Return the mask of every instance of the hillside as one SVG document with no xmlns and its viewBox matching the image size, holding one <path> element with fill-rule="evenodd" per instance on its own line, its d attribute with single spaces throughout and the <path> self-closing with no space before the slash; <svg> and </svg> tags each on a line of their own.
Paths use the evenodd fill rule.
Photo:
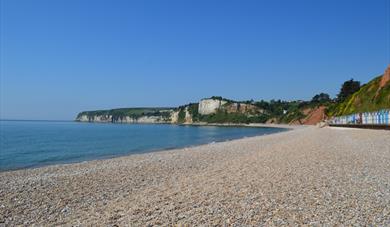
<svg viewBox="0 0 390 227">
<path fill-rule="evenodd" d="M 328 111 L 328 115 L 333 116 L 347 115 L 349 114 L 363 112 L 369 112 L 376 111 L 381 109 L 390 108 L 390 65 L 382 76 L 377 77 L 361 87 L 359 90 L 342 102 L 334 104 L 334 105 L 329 107 Z"/>
<path fill-rule="evenodd" d="M 82 112 L 77 115 L 76 121 L 85 122 L 125 123 L 161 123 L 182 124 L 205 123 L 236 123 L 240 124 L 257 123 L 315 124 L 323 119 L 323 108 L 321 103 L 317 103 L 301 101 L 290 101 L 272 100 L 268 102 L 263 100 L 259 101 L 247 100 L 249 101 L 236 101 L 216 96 L 203 99 L 196 103 L 192 103 L 174 108 L 124 108 L 107 110 L 87 111 Z"/>
<path fill-rule="evenodd" d="M 86 111 L 79 113 L 76 118 L 76 121 L 87 122 L 127 123 L 177 123 L 181 124 L 202 123 L 261 123 L 266 121 L 263 109 L 248 102 L 240 102 L 231 100 L 216 96 L 200 100 L 199 103 L 192 103 L 175 108 L 126 108 L 106 110 Z"/>
<path fill-rule="evenodd" d="M 266 101 L 262 100 L 258 101 L 251 100 L 245 101 L 236 101 L 217 96 L 203 99 L 196 103 L 192 103 L 177 107 L 167 108 L 124 108 L 107 110 L 87 111 L 82 112 L 77 115 L 76 121 L 87 122 L 131 123 L 161 123 L 182 124 L 205 123 L 273 123 L 296 124 L 308 124 L 313 125 L 329 117 L 349 114 L 353 113 L 374 111 L 386 108 L 390 108 L 390 65 L 383 75 L 376 78 L 364 85 L 360 87 L 360 82 L 356 85 L 355 89 L 344 95 L 342 99 L 331 99 L 328 94 L 322 93 L 315 95 L 311 101 L 286 101 L 276 100 Z"/>
</svg>

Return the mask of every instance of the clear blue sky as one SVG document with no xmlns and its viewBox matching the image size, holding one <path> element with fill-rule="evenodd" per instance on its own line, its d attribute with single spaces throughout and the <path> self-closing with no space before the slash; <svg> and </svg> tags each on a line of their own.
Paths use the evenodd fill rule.
<svg viewBox="0 0 390 227">
<path fill-rule="evenodd" d="M 137 1 L 37 0 L 1 0 L 1 65 L 0 118 L 23 119 L 73 119 L 78 111 L 122 107 L 147 106 L 174 106 L 197 101 L 204 97 L 218 95 L 237 100 L 258 99 L 310 99 L 315 93 L 326 92 L 333 96 L 337 93 L 342 82 L 352 77 L 363 82 L 381 74 L 390 62 L 390 0 L 285 1 L 279 0 L 232 1 L 198 0 L 194 1 L 146 0 Z"/>
</svg>

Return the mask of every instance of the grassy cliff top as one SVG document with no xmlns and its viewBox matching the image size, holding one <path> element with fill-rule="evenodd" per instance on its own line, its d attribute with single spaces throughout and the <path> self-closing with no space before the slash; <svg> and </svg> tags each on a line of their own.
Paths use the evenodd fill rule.
<svg viewBox="0 0 390 227">
<path fill-rule="evenodd" d="M 338 103 L 331 107 L 330 107 L 328 111 L 329 115 L 334 116 L 346 115 L 356 113 L 377 111 L 381 109 L 386 109 L 390 108 L 390 82 L 386 83 L 383 87 L 380 86 L 380 82 L 383 76 L 379 76 L 372 80 L 368 83 L 362 86 L 359 90 L 342 102 Z"/>
</svg>

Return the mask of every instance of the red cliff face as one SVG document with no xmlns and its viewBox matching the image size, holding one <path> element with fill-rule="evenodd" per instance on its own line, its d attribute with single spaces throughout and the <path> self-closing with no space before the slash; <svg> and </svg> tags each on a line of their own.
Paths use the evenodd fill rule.
<svg viewBox="0 0 390 227">
<path fill-rule="evenodd" d="M 380 84 L 380 88 L 384 87 L 390 80 L 390 64 L 387 69 L 386 69 L 384 74 L 381 80 Z"/>
</svg>

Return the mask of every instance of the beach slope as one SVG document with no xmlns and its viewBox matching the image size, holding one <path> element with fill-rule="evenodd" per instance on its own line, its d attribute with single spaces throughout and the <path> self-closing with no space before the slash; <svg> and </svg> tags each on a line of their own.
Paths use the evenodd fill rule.
<svg viewBox="0 0 390 227">
<path fill-rule="evenodd" d="M 313 225 L 332 224 L 390 225 L 390 131 L 376 130 L 342 129 L 306 127 L 281 133 L 168 151 L 157 152 L 75 164 L 61 165 L 0 173 L 0 224 L 11 225 L 128 225 L 137 226 L 174 224 L 206 225 L 292 225 L 309 224 Z"/>
</svg>

